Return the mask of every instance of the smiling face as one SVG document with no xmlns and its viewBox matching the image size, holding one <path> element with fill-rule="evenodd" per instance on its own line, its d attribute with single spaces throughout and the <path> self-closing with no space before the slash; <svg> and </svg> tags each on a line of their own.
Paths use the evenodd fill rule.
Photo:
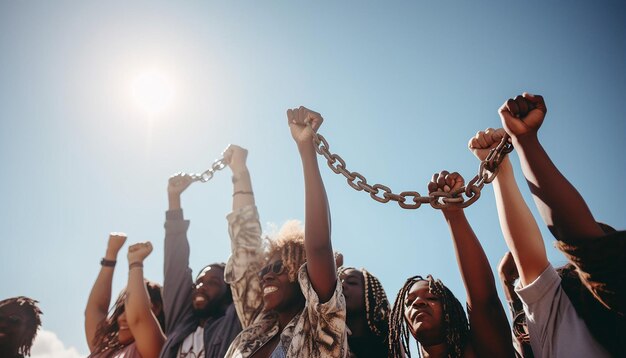
<svg viewBox="0 0 626 358">
<path fill-rule="evenodd" d="M 263 291 L 264 311 L 275 310 L 279 312 L 292 310 L 295 305 L 299 305 L 303 300 L 303 296 L 298 281 L 290 282 L 289 277 L 288 270 L 283 266 L 280 254 L 275 254 L 268 261 L 268 265 L 262 269 L 259 275 L 260 277 Z"/>
<path fill-rule="evenodd" d="M 220 309 L 226 298 L 228 288 L 224 280 L 224 272 L 222 268 L 214 264 L 203 269 L 196 280 L 192 296 L 192 303 L 195 314 L 200 317 L 206 317 L 211 315 Z"/>
<path fill-rule="evenodd" d="M 445 336 L 443 320 L 443 305 L 441 301 L 437 296 L 430 292 L 428 281 L 422 280 L 413 284 L 407 294 L 404 301 L 405 308 L 404 311 L 404 317 L 407 322 L 410 331 L 413 337 L 422 344 L 428 345 L 441 343 L 445 340 Z"/>
<path fill-rule="evenodd" d="M 126 318 L 125 310 L 117 317 L 118 331 L 118 340 L 120 344 L 125 345 L 132 343 L 134 339 L 133 335 L 129 328 Z"/>
<path fill-rule="evenodd" d="M 353 268 L 349 268 L 342 271 L 339 277 L 341 281 L 343 293 L 346 301 L 347 316 L 356 315 L 365 315 L 365 280 L 362 272 Z"/>
</svg>

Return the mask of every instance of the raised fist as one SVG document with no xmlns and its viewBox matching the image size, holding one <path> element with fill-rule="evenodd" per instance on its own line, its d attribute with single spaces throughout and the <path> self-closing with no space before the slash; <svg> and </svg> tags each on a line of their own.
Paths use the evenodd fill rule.
<svg viewBox="0 0 626 358">
<path fill-rule="evenodd" d="M 481 161 L 485 160 L 491 149 L 497 147 L 506 133 L 504 129 L 501 128 L 497 129 L 489 128 L 483 131 L 479 131 L 475 136 L 470 139 L 468 143 L 468 147 L 473 154 Z"/>
<path fill-rule="evenodd" d="M 129 263 L 139 262 L 143 262 L 146 257 L 152 252 L 153 248 L 152 244 L 148 241 L 143 243 L 137 243 L 129 246 L 127 255 Z"/>
<path fill-rule="evenodd" d="M 437 191 L 450 192 L 456 190 L 464 186 L 464 179 L 458 172 L 450 173 L 444 170 L 439 173 L 435 173 L 432 178 L 428 186 L 429 194 Z"/>
<path fill-rule="evenodd" d="M 231 144 L 224 150 L 222 154 L 225 161 L 231 169 L 234 172 L 240 169 L 245 169 L 248 152 L 247 150 L 237 145 Z"/>
<path fill-rule="evenodd" d="M 521 137 L 528 134 L 536 134 L 540 127 L 545 117 L 547 110 L 543 97 L 539 95 L 532 95 L 528 93 L 523 93 L 523 95 L 519 95 L 513 99 L 509 99 L 500 107 L 499 112 L 502 122 L 504 128 L 509 135 L 514 138 Z"/>
<path fill-rule="evenodd" d="M 177 173 L 169 178 L 168 183 L 168 195 L 180 195 L 193 181 L 191 175 L 184 173 Z"/>
<path fill-rule="evenodd" d="M 287 110 L 288 123 L 293 138 L 298 145 L 311 143 L 314 135 L 322 124 L 323 120 L 322 116 L 318 113 L 310 110 L 302 106 L 298 108 L 290 109 Z M 308 128 L 307 123 L 311 123 L 312 131 Z"/>
<path fill-rule="evenodd" d="M 109 236 L 107 247 L 107 252 L 111 254 L 113 256 L 117 256 L 117 254 L 127 239 L 127 235 L 125 233 L 119 232 L 111 232 Z"/>
</svg>

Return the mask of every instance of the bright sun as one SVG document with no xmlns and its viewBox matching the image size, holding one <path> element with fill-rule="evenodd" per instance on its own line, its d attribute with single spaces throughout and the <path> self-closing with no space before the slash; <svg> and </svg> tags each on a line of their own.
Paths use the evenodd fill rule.
<svg viewBox="0 0 626 358">
<path fill-rule="evenodd" d="M 137 104 L 141 109 L 150 114 L 157 114 L 165 110 L 172 102 L 174 95 L 174 88 L 166 76 L 162 73 L 156 70 L 146 70 L 135 77 L 132 84 L 132 94 Z"/>
</svg>

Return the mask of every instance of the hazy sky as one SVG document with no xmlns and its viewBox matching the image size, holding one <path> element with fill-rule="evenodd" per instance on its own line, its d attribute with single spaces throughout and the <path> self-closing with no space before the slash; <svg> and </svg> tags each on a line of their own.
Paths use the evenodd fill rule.
<svg viewBox="0 0 626 358">
<path fill-rule="evenodd" d="M 162 244 L 167 178 L 177 171 L 198 172 L 208 168 L 230 142 L 249 149 L 248 162 L 264 231 L 270 233 L 289 219 L 303 219 L 303 182 L 298 154 L 286 124 L 285 109 L 303 105 L 320 112 L 326 120 L 320 130 L 351 169 L 363 173 L 371 183 L 384 183 L 396 191 L 416 190 L 425 195 L 430 175 L 443 169 L 461 172 L 469 181 L 476 173 L 478 163 L 466 148 L 468 139 L 479 130 L 500 126 L 497 108 L 508 98 L 525 91 L 544 94 L 549 110 L 539 137 L 558 167 L 582 193 L 597 219 L 622 229 L 626 227 L 621 184 L 626 173 L 624 102 L 626 91 L 626 7 L 622 2 L 556 1 L 505 2 L 499 1 L 346 1 L 326 2 L 276 1 L 132 1 L 0 1 L 0 196 L 4 199 L 0 224 L 5 229 L 0 248 L 0 299 L 23 294 L 38 299 L 44 312 L 43 329 L 55 333 L 61 342 L 84 355 L 88 353 L 83 331 L 84 308 L 111 230 L 128 232 L 130 243 L 151 240 L 156 248 L 146 262 L 145 276 L 162 283 L 163 257 Z M 395 204 L 380 204 L 348 187 L 344 179 L 321 167 L 331 204 L 334 247 L 344 253 L 347 265 L 365 267 L 380 278 L 391 301 L 408 275 L 431 273 L 444 281 L 462 301 L 465 297 L 449 234 L 441 213 L 429 207 L 404 211 Z M 206 184 L 195 183 L 183 196 L 184 215 L 190 219 L 191 264 L 194 272 L 208 262 L 226 261 L 230 250 L 225 217 L 231 206 L 232 186 L 228 169 Z M 506 250 L 499 228 L 491 186 L 485 189 L 480 200 L 466 211 L 494 269 Z M 147 72 L 159 74 L 173 95 L 163 110 L 150 114 L 133 95 L 133 83 Z M 114 283 L 115 295 L 127 280 L 126 251 L 122 249 Z M 547 230 L 543 230 L 551 261 L 556 265 L 564 263 Z M 535 214 L 532 202 L 513 152 L 517 178 Z M 159 83 L 146 85 L 159 90 Z"/>
</svg>

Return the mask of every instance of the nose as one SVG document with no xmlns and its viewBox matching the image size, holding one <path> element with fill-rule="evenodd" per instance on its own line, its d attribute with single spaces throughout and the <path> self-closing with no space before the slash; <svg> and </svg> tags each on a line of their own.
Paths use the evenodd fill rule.
<svg viewBox="0 0 626 358">
<path fill-rule="evenodd" d="M 426 300 L 420 297 L 416 297 L 412 303 L 411 306 L 415 308 L 421 308 L 427 305 L 427 304 Z"/>
</svg>

